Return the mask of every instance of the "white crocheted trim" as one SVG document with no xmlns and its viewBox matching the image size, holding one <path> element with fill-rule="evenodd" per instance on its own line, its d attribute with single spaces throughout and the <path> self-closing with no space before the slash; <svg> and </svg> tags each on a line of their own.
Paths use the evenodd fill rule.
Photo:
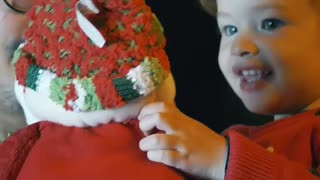
<svg viewBox="0 0 320 180">
<path fill-rule="evenodd" d="M 42 94 L 47 96 L 48 98 L 50 95 L 50 85 L 53 79 L 54 79 L 58 76 L 57 75 L 47 70 L 39 70 L 39 74 L 38 79 L 36 82 L 37 87 L 36 90 L 38 92 Z"/>
<path fill-rule="evenodd" d="M 145 67 L 141 65 L 131 69 L 130 70 L 127 75 L 127 79 L 129 79 L 134 84 L 133 87 L 139 94 L 146 95 L 148 94 L 155 89 L 155 85 L 152 79 L 148 73 L 145 69 Z"/>
</svg>

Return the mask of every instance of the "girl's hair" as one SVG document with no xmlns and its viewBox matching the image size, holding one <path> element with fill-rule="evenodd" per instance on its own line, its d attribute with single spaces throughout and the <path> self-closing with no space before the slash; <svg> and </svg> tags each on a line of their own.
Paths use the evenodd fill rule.
<svg viewBox="0 0 320 180">
<path fill-rule="evenodd" d="M 216 16 L 217 10 L 216 0 L 199 0 L 200 3 L 203 9 L 208 13 L 213 16 Z M 320 0 L 311 0 L 312 6 L 313 7 L 320 8 Z"/>
<path fill-rule="evenodd" d="M 209 14 L 213 16 L 217 15 L 216 14 L 217 9 L 216 2 L 215 0 L 199 0 L 200 3 L 203 9 Z"/>
<path fill-rule="evenodd" d="M 320 7 L 320 0 L 312 0 L 312 6 L 317 8 L 318 11 Z"/>
</svg>

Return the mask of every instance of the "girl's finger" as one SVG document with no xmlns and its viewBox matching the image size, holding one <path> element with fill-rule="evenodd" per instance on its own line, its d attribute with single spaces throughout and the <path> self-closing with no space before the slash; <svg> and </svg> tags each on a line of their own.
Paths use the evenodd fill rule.
<svg viewBox="0 0 320 180">
<path fill-rule="evenodd" d="M 180 142 L 177 136 L 164 134 L 155 134 L 151 135 L 142 139 L 139 144 L 141 150 L 145 151 L 156 150 L 179 150 L 180 148 Z"/>
</svg>

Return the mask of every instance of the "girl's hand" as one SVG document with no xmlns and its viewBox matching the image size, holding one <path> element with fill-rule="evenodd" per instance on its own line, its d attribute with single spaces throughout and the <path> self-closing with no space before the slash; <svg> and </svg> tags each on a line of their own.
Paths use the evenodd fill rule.
<svg viewBox="0 0 320 180">
<path fill-rule="evenodd" d="M 217 179 L 223 179 L 225 174 L 225 170 L 227 155 L 227 145 L 226 140 L 223 136 L 219 135 L 201 123 L 183 114 L 175 105 L 162 102 L 157 102 L 144 106 L 138 118 L 140 121 L 139 127 L 147 136 L 140 141 L 140 149 L 147 152 L 148 159 L 152 161 L 163 163 L 181 170 L 185 172 L 202 178 Z M 165 132 L 150 135 L 149 134 L 156 129 L 163 131 Z"/>
</svg>

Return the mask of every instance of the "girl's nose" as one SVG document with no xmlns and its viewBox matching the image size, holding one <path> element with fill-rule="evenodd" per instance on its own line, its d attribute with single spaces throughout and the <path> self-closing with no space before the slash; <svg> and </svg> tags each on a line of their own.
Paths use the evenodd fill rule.
<svg viewBox="0 0 320 180">
<path fill-rule="evenodd" d="M 251 56 L 255 55 L 259 53 L 259 50 L 257 46 L 254 41 L 253 41 L 248 37 L 244 35 L 240 35 L 234 39 L 231 49 L 231 54 L 235 56 L 243 57 L 247 56 Z"/>
</svg>

